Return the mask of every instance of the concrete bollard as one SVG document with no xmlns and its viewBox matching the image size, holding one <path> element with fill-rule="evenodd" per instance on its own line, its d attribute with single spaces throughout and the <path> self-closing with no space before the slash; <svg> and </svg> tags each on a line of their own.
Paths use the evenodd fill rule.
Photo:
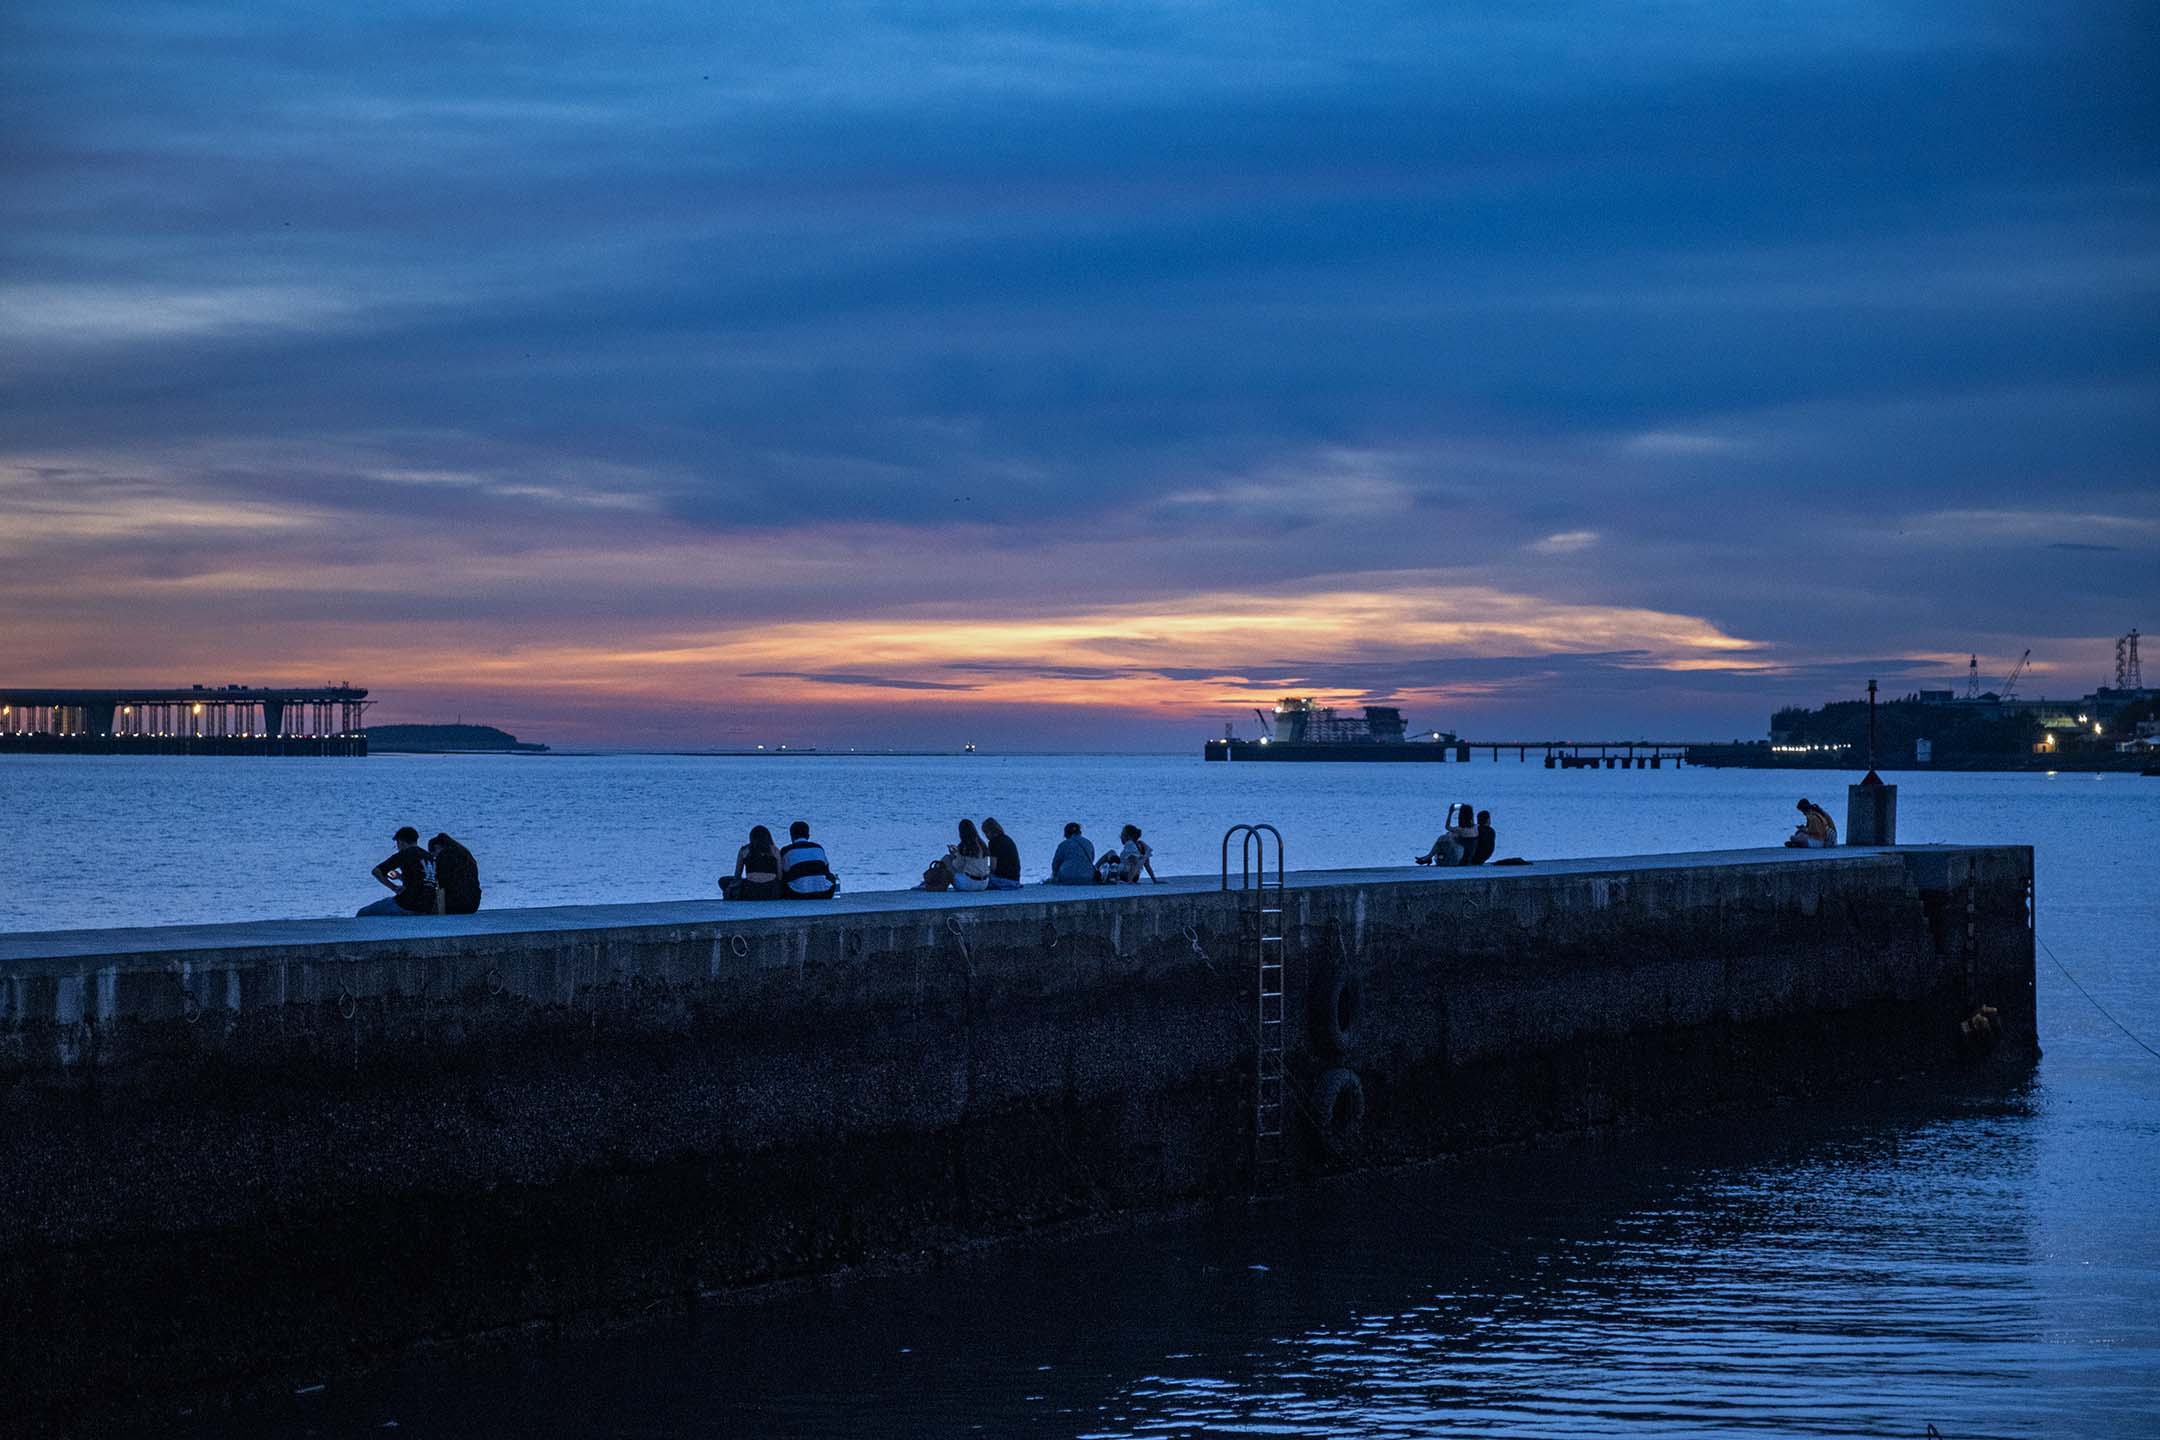
<svg viewBox="0 0 2160 1440">
<path fill-rule="evenodd" d="M 1896 839 L 1897 789 L 1896 785 L 1856 783 L 1848 786 L 1848 818 L 1844 842 L 1849 845 L 1895 845 Z"/>
</svg>

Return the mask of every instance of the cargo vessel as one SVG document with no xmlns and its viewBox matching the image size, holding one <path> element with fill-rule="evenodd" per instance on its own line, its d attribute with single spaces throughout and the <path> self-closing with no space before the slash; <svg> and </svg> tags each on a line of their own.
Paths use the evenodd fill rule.
<svg viewBox="0 0 2160 1440">
<path fill-rule="evenodd" d="M 1458 738 L 1451 732 L 1432 731 L 1410 739 L 1401 711 L 1397 707 L 1365 706 L 1361 715 L 1343 715 L 1332 707 L 1318 705 L 1310 698 L 1287 697 L 1279 700 L 1272 713 L 1253 710 L 1263 733 L 1256 739 L 1237 738 L 1226 725 L 1225 735 L 1206 741 L 1202 751 L 1206 761 L 1444 762 L 1450 759 Z"/>
</svg>

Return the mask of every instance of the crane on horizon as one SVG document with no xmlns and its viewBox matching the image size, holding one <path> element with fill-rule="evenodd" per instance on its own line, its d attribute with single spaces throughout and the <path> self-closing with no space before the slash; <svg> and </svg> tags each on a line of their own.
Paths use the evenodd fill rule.
<svg viewBox="0 0 2160 1440">
<path fill-rule="evenodd" d="M 2000 694 L 2001 700 L 2009 700 L 2015 697 L 2016 688 L 2028 665 L 2032 651 L 2027 648 L 2005 681 Z"/>
</svg>

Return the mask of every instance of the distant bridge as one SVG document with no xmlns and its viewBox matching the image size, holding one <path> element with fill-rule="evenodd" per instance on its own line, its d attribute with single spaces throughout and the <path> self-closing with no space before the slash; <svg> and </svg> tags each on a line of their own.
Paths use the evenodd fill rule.
<svg viewBox="0 0 2160 1440">
<path fill-rule="evenodd" d="M 0 750 L 59 753 L 366 754 L 363 716 L 369 702 L 366 689 L 342 684 L 316 687 L 223 687 L 74 689 L 0 687 Z"/>
</svg>

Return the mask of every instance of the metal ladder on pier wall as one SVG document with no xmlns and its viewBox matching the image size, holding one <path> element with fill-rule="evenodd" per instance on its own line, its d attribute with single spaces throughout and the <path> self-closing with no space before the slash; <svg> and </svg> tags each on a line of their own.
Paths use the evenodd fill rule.
<svg viewBox="0 0 2160 1440">
<path fill-rule="evenodd" d="M 1232 838 L 1240 841 L 1240 946 L 1249 971 L 1253 976 L 1254 1084 L 1252 1114 L 1252 1193 L 1256 1198 L 1271 1193 L 1280 1178 L 1285 1158 L 1285 969 L 1287 937 L 1283 840 L 1277 828 L 1267 824 L 1240 824 L 1227 830 L 1222 843 L 1221 889 L 1232 890 L 1229 854 Z M 1272 881 L 1268 873 L 1269 849 L 1272 842 L 1274 869 Z"/>
</svg>

